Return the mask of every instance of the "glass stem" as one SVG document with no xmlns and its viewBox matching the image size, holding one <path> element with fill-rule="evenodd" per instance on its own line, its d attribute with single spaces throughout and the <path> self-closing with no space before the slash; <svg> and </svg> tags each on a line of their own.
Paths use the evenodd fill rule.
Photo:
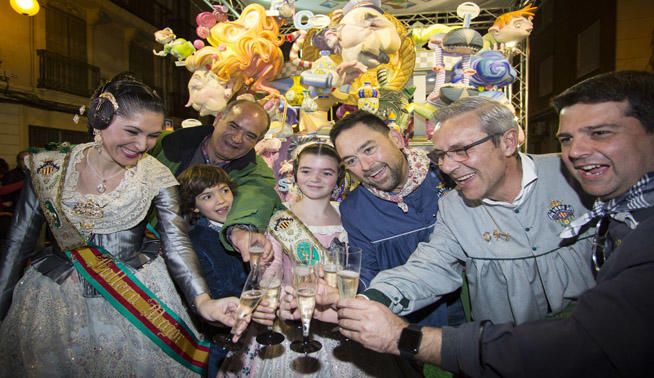
<svg viewBox="0 0 654 378">
<path fill-rule="evenodd" d="M 302 329 L 303 337 L 308 339 L 310 327 L 310 321 L 303 321 L 302 324 Z"/>
</svg>

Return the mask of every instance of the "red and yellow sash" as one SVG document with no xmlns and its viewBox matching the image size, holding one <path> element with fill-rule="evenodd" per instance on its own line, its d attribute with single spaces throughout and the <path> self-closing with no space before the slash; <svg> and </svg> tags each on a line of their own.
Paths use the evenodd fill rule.
<svg viewBox="0 0 654 378">
<path fill-rule="evenodd" d="M 133 275 L 121 262 L 116 260 L 105 250 L 100 247 L 85 247 L 66 251 L 67 255 L 71 260 L 77 270 L 107 301 L 168 355 L 184 366 L 195 372 L 202 374 L 207 366 L 209 351 L 209 344 L 196 338 L 194 334 L 181 318 L 172 311 Z"/>
</svg>

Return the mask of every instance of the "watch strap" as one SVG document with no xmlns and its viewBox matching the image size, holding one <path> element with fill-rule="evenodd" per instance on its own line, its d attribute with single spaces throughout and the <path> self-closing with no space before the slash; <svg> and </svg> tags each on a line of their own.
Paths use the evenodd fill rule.
<svg viewBox="0 0 654 378">
<path fill-rule="evenodd" d="M 401 357 L 413 359 L 419 351 L 421 341 L 422 337 L 422 326 L 415 324 L 410 324 L 402 330 L 398 343 L 398 347 Z"/>
</svg>

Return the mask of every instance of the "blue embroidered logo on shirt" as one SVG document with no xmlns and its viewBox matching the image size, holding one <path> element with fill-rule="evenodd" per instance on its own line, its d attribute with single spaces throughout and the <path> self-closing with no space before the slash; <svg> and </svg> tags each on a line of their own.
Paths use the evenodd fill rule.
<svg viewBox="0 0 654 378">
<path fill-rule="evenodd" d="M 568 204 L 564 204 L 557 200 L 553 200 L 550 204 L 550 208 L 547 214 L 550 219 L 558 222 L 563 226 L 569 225 L 575 218 L 573 206 Z"/>
<path fill-rule="evenodd" d="M 439 199 L 445 195 L 450 189 L 447 188 L 444 183 L 443 184 L 442 182 L 438 184 L 436 188 L 436 194 Z"/>
</svg>

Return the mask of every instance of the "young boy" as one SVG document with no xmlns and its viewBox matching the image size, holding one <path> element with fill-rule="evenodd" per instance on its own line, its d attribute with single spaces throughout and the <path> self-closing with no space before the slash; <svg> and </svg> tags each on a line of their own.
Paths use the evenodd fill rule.
<svg viewBox="0 0 654 378">
<path fill-rule="evenodd" d="M 180 184 L 181 212 L 195 226 L 189 231 L 189 236 L 199 261 L 210 290 L 211 297 L 215 299 L 233 296 L 239 297 L 247 276 L 247 270 L 239 253 L 226 251 L 220 240 L 219 235 L 231 207 L 234 197 L 234 185 L 227 174 L 223 169 L 208 165 L 196 165 L 183 171 L 177 178 Z M 218 367 L 226 355 L 225 351 L 216 344 L 212 343 L 209 360 L 208 377 L 216 377 Z M 205 333 L 215 333 L 208 326 Z"/>
</svg>

